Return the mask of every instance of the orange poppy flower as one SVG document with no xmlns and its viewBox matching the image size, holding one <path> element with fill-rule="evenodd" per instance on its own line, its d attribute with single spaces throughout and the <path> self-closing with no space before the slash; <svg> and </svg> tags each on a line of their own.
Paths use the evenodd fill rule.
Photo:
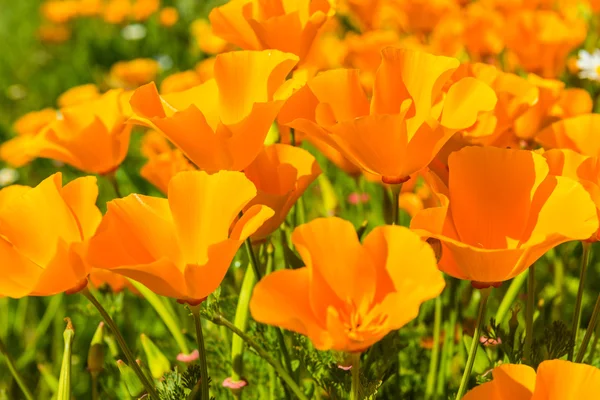
<svg viewBox="0 0 600 400">
<path fill-rule="evenodd" d="M 131 99 L 131 103 L 134 113 L 133 121 L 160 131 L 173 143 L 183 151 L 189 159 L 201 169 L 211 172 L 222 170 L 242 170 L 250 164 L 262 149 L 264 140 L 279 110 L 283 104 L 283 100 L 278 100 L 276 92 L 284 82 L 287 75 L 297 62 L 297 56 L 273 50 L 258 52 L 246 51 L 225 53 L 217 56 L 215 67 L 215 79 L 183 92 L 160 96 L 153 83 L 137 89 Z"/>
<path fill-rule="evenodd" d="M 255 184 L 258 193 L 255 199 L 249 203 L 248 207 L 254 204 L 263 204 L 274 210 L 275 214 L 252 235 L 253 240 L 260 240 L 265 238 L 277 229 L 283 222 L 292 207 L 308 187 L 320 174 L 321 170 L 315 158 L 307 151 L 301 148 L 282 144 L 274 144 L 266 147 L 244 171 L 245 175 Z"/>
<path fill-rule="evenodd" d="M 116 169 L 126 156 L 128 149 L 131 129 L 131 125 L 126 125 L 120 102 L 121 90 L 111 90 L 95 100 L 60 110 L 61 117 L 45 127 L 43 131 L 34 137 L 27 149 L 27 156 L 31 158 L 40 157 L 61 161 L 88 173 L 107 173 Z"/>
<path fill-rule="evenodd" d="M 493 284 L 513 278 L 525 270 L 551 248 L 568 241 L 588 239 L 598 228 L 598 219 L 595 206 L 590 196 L 577 181 L 563 177 L 557 177 L 550 174 L 548 165 L 543 156 L 530 151 L 506 149 L 491 147 L 467 147 L 449 156 L 449 182 L 447 188 L 440 182 L 430 185 L 437 193 L 440 203 L 439 207 L 424 210 L 413 217 L 411 227 L 424 237 L 438 238 L 443 246 L 442 257 L 439 264 L 440 269 L 454 277 L 482 283 Z"/>
<path fill-rule="evenodd" d="M 68 26 L 64 25 L 41 25 L 37 31 L 37 35 L 40 41 L 46 43 L 62 43 L 68 40 L 71 36 L 71 30 Z"/>
<path fill-rule="evenodd" d="M 171 151 L 172 147 L 162 134 L 154 130 L 148 130 L 144 135 L 141 142 L 140 151 L 143 156 L 150 159 L 160 155 Z"/>
<path fill-rule="evenodd" d="M 33 188 L 25 186 L 14 185 L 0 190 L 0 249 L 2 261 L 2 279 L 0 279 L 0 294 L 10 297 L 19 298 L 25 296 L 45 296 L 78 289 L 87 283 L 89 265 L 82 260 L 87 241 L 94 233 L 101 219 L 101 213 L 95 204 L 98 193 L 95 177 L 78 178 L 63 187 L 61 173 L 56 173 Z"/>
<path fill-rule="evenodd" d="M 56 24 L 63 24 L 77 17 L 78 13 L 78 0 L 51 0 L 49 1 L 45 1 L 41 6 L 41 12 L 44 18 L 49 21 Z"/>
<path fill-rule="evenodd" d="M 140 176 L 147 180 L 165 194 L 167 194 L 169 182 L 173 176 L 182 171 L 186 171 L 195 170 L 194 166 L 190 163 L 180 150 L 174 149 L 157 155 L 150 158 L 146 164 L 140 169 Z"/>
<path fill-rule="evenodd" d="M 539 133 L 536 137 L 536 141 L 542 145 L 545 149 L 569 149 L 577 152 L 583 155 L 595 157 L 600 157 L 600 142 L 598 134 L 600 127 L 600 114 L 585 114 L 582 115 L 558 121 L 550 125 Z"/>
<path fill-rule="evenodd" d="M 141 58 L 128 61 L 121 61 L 116 63 L 111 67 L 110 76 L 115 82 L 115 84 L 121 87 L 125 87 L 134 88 L 154 80 L 158 74 L 159 68 L 158 62 L 152 59 Z"/>
<path fill-rule="evenodd" d="M 451 57 L 458 57 L 465 54 L 465 19 L 461 13 L 452 13 L 441 19 L 439 23 L 434 27 L 429 37 L 429 47 L 431 52 L 438 55 L 443 55 Z"/>
<path fill-rule="evenodd" d="M 127 20 L 132 10 L 132 6 L 129 0 L 109 0 L 105 5 L 103 13 L 103 18 L 105 22 L 113 24 L 118 24 L 122 23 Z"/>
<path fill-rule="evenodd" d="M 514 74 L 504 72 L 493 66 L 480 63 L 465 63 L 460 66 L 454 74 L 453 79 L 457 81 L 465 77 L 473 77 L 486 83 L 495 91 L 498 100 L 494 109 L 488 112 L 480 113 L 477 123 L 461 132 L 461 139 L 466 143 L 484 145 L 492 145 L 498 147 L 509 147 L 516 141 L 514 130 L 517 119 L 538 104 L 541 90 L 532 82 Z"/>
<path fill-rule="evenodd" d="M 103 0 L 78 0 L 78 4 L 77 6 L 79 15 L 88 17 L 101 15 L 104 4 L 103 5 Z"/>
<path fill-rule="evenodd" d="M 587 28 L 584 20 L 563 17 L 557 12 L 549 10 L 524 10 L 519 12 L 511 14 L 508 18 L 504 29 L 507 48 L 516 56 L 519 63 L 526 71 L 535 73 L 545 78 L 555 78 L 562 72 L 565 66 L 565 61 L 569 53 L 585 40 Z"/>
<path fill-rule="evenodd" d="M 372 29 L 375 25 L 377 21 L 377 17 L 379 12 L 380 12 L 384 2 L 380 0 L 347 0 L 347 4 L 349 9 L 352 13 L 358 20 L 364 31 L 368 31 Z"/>
<path fill-rule="evenodd" d="M 563 81 L 543 79 L 532 74 L 528 76 L 528 81 L 536 85 L 539 91 L 539 98 L 538 102 L 515 121 L 513 129 L 516 137 L 520 139 L 529 140 L 533 139 L 544 128 L 550 124 L 560 119 L 583 114 L 591 113 L 593 105 L 592 99 L 587 91 L 583 89 L 573 88 L 565 89 Z"/>
<path fill-rule="evenodd" d="M 255 288 L 250 303 L 250 310 L 255 320 L 266 324 L 278 326 L 308 336 L 317 349 L 356 352 L 364 351 L 391 331 L 399 329 L 417 316 L 421 303 L 439 295 L 445 286 L 442 275 L 437 268 L 435 256 L 430 246 L 407 228 L 396 226 L 378 226 L 365 237 L 363 244 L 359 242 L 354 226 L 349 222 L 339 218 L 318 218 L 296 228 L 292 234 L 292 241 L 307 266 L 293 270 L 279 270 L 263 278 Z"/>
<path fill-rule="evenodd" d="M 57 119 L 57 110 L 50 108 L 46 108 L 39 111 L 33 111 L 26 114 L 21 117 L 13 124 L 13 128 L 18 135 L 34 135 L 38 133 L 46 126 L 53 121 Z"/>
<path fill-rule="evenodd" d="M 133 20 L 138 21 L 145 21 L 160 8 L 160 0 L 135 0 L 131 7 L 131 16 Z"/>
<path fill-rule="evenodd" d="M 231 50 L 231 45 L 227 41 L 216 35 L 213 32 L 211 24 L 207 19 L 196 19 L 191 23 L 190 28 L 191 33 L 197 44 L 199 49 L 208 54 L 219 54 L 228 50 Z"/>
<path fill-rule="evenodd" d="M 464 43 L 467 50 L 472 59 L 477 60 L 484 60 L 488 58 L 497 56 L 504 48 L 504 34 L 505 20 L 502 14 L 479 3 L 472 3 L 466 7 L 464 16 L 465 26 L 463 37 Z"/>
<path fill-rule="evenodd" d="M 94 84 L 86 84 L 84 85 L 76 86 L 68 90 L 59 96 L 58 101 L 57 99 L 58 106 L 62 108 L 77 105 L 100 97 L 100 93 L 98 87 Z"/>
<path fill-rule="evenodd" d="M 493 380 L 476 387 L 465 395 L 464 400 L 492 399 L 497 400 L 545 400 L 594 399 L 600 391 L 600 369 L 593 366 L 555 359 L 542 362 L 536 371 L 527 365 L 519 364 L 504 364 L 492 370 Z"/>
<path fill-rule="evenodd" d="M 215 56 L 199 62 L 195 65 L 194 69 L 201 79 L 203 83 L 209 80 L 214 78 L 214 68 L 216 60 Z"/>
<path fill-rule="evenodd" d="M 275 213 L 266 206 L 256 205 L 248 209 L 240 219 L 233 223 L 239 213 L 256 195 L 256 187 L 240 172 L 223 171 L 210 175 L 202 171 L 186 171 L 178 174 L 169 182 L 168 199 L 164 199 L 134 194 L 108 203 L 108 210 L 90 243 L 88 254 L 90 262 L 94 267 L 107 269 L 138 281 L 157 294 L 197 304 L 215 290 L 219 286 L 227 271 L 232 260 L 241 244 Z"/>
<path fill-rule="evenodd" d="M 27 164 L 36 158 L 35 152 L 31 150 L 37 145 L 36 136 L 42 132 L 49 124 L 57 119 L 57 110 L 51 108 L 47 108 L 40 111 L 36 111 L 25 114 L 14 123 L 13 129 L 17 132 L 18 136 L 5 142 L 0 145 L 0 158 L 12 166 L 19 167 Z"/>
<path fill-rule="evenodd" d="M 161 9 L 159 13 L 159 25 L 166 27 L 171 27 L 175 25 L 179 19 L 179 13 L 175 7 L 166 7 Z"/>
<path fill-rule="evenodd" d="M 459 3 L 455 0 L 412 0 L 408 1 L 400 1 L 392 2 L 392 4 L 400 9 L 406 16 L 406 21 L 408 25 L 407 29 L 412 32 L 423 33 L 431 32 L 443 17 L 459 10 Z"/>
<path fill-rule="evenodd" d="M 597 208 L 597 213 L 600 219 L 600 159 L 596 156 L 592 157 L 580 154 L 569 149 L 555 149 L 542 153 L 547 160 L 551 174 L 578 180 L 589 193 Z M 600 239 L 600 231 L 589 240 L 596 241 Z"/>
<path fill-rule="evenodd" d="M 201 79 L 200 75 L 196 71 L 188 70 L 189 71 L 184 71 L 173 74 L 170 75 L 163 80 L 160 86 L 160 94 L 166 94 L 180 92 L 194 87 L 199 85 L 205 81 Z"/>
<path fill-rule="evenodd" d="M 250 50 L 271 49 L 292 53 L 303 59 L 308 52 L 320 28 L 335 13 L 333 0 L 312 0 L 291 1 L 277 0 L 268 2 L 252 0 L 232 0 L 220 7 L 214 8 L 209 15 L 213 30 L 216 35 L 244 49 Z"/>
<path fill-rule="evenodd" d="M 291 96 L 302 96 L 304 107 L 295 113 L 278 117 L 281 123 L 318 137 L 338 150 L 352 162 L 368 172 L 380 176 L 385 183 L 397 183 L 405 181 L 411 175 L 428 165 L 439 150 L 456 132 L 472 126 L 477 120 L 479 112 L 492 110 L 496 103 L 496 96 L 490 87 L 475 78 L 464 78 L 453 84 L 445 91 L 441 90 L 459 65 L 458 60 L 405 49 L 385 48 L 382 53 L 383 59 L 375 80 L 372 99 L 370 103 L 361 87 L 357 70 L 336 70 L 324 72 L 309 81 L 307 85 Z"/>
</svg>

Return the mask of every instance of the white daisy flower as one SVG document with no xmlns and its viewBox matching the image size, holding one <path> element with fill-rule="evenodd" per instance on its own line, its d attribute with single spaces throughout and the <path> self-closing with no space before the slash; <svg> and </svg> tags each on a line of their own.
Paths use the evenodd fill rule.
<svg viewBox="0 0 600 400">
<path fill-rule="evenodd" d="M 590 53 L 585 50 L 580 50 L 578 54 L 577 65 L 579 69 L 579 77 L 583 79 L 587 79 L 591 80 L 600 81 L 600 49 L 596 49 L 593 53 Z"/>
</svg>

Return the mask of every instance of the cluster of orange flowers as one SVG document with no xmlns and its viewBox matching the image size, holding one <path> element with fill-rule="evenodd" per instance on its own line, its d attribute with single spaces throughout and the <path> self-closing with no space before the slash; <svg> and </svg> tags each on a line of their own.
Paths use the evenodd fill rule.
<svg viewBox="0 0 600 400">
<path fill-rule="evenodd" d="M 40 11 L 46 23 L 39 28 L 38 34 L 43 41 L 50 42 L 62 42 L 69 39 L 71 33 L 68 23 L 73 20 L 80 18 L 100 18 L 108 24 L 121 24 L 129 22 L 143 22 L 158 12 L 158 21 L 162 26 L 169 27 L 175 25 L 180 17 L 176 7 L 160 7 L 160 0 L 46 0 L 41 6 Z"/>
<path fill-rule="evenodd" d="M 143 148 L 149 160 L 140 173 L 167 195 L 167 199 L 134 194 L 111 201 L 104 217 L 95 205 L 98 192 L 95 177 L 79 178 L 64 186 L 58 173 L 34 187 L 12 186 L 0 191 L 0 242 L 5 262 L 0 293 L 7 296 L 49 295 L 84 288 L 93 269 L 108 270 L 140 282 L 156 293 L 198 305 L 221 284 L 236 253 L 246 238 L 258 243 L 277 230 L 296 201 L 321 172 L 313 156 L 295 144 L 306 139 L 349 174 L 365 174 L 395 189 L 418 174 L 426 179 L 432 207 L 416 207 L 410 229 L 397 226 L 378 226 L 360 242 L 351 223 L 335 217 L 317 219 L 294 229 L 291 240 L 306 266 L 293 270 L 279 270 L 263 278 L 255 288 L 250 307 L 255 320 L 308 335 L 317 349 L 360 352 L 416 317 L 421 303 L 439 295 L 445 286 L 441 271 L 480 287 L 495 286 L 520 274 L 550 249 L 569 240 L 597 241 L 600 210 L 600 146 L 596 138 L 600 117 L 592 111 L 591 97 L 582 89 L 568 89 L 554 77 L 562 70 L 567 53 L 582 42 L 586 30 L 570 6 L 554 12 L 549 1 L 484 1 L 468 4 L 458 1 L 376 1 L 348 0 L 346 4 L 363 33 L 339 39 L 333 0 L 271 1 L 233 0 L 209 14 L 214 36 L 199 38 L 217 56 L 205 65 L 207 76 L 186 72 L 163 82 L 160 93 L 153 81 L 129 92 L 118 89 L 101 94 L 90 86 L 59 98 L 59 110 L 48 109 L 22 117 L 14 127 L 19 136 L 1 146 L 1 157 L 20 166 L 38 156 L 58 160 L 88 173 L 112 174 L 126 157 L 132 125 L 149 127 Z M 544 363 L 537 374 L 523 366 L 502 366 L 494 371 L 495 380 L 476 389 L 470 397 L 509 398 L 497 380 L 513 380 L 527 398 L 543 398 L 540 391 L 568 391 L 575 398 L 583 398 L 600 385 L 598 370 L 559 361 Z M 527 78 L 481 62 L 506 50 L 506 62 L 531 73 Z M 272 125 L 277 124 L 282 143 L 264 145 Z M 424 49 L 440 54 L 466 51 L 473 61 L 461 63 L 457 58 L 432 54 Z M 397 31 L 414 33 L 417 43 L 404 43 Z M 553 376 L 567 373 L 576 377 L 561 386 Z M 437 254 L 425 240 L 438 239 L 442 248 Z M 465 48 L 448 50 L 450 41 Z M 230 43 L 244 49 L 229 53 Z M 335 48 L 345 41 L 343 55 Z M 463 39 L 446 38 L 451 33 Z"/>
</svg>

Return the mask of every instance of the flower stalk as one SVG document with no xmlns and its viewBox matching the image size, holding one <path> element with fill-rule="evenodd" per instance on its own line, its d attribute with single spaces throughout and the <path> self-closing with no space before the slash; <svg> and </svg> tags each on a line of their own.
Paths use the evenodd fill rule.
<svg viewBox="0 0 600 400">
<path fill-rule="evenodd" d="M 351 400 L 360 400 L 361 385 L 360 382 L 360 359 L 361 353 L 357 352 L 352 354 L 352 377 L 351 396 Z"/>
<path fill-rule="evenodd" d="M 478 313 L 476 321 L 475 328 L 468 355 L 467 363 L 460 383 L 459 389 L 456 396 L 456 400 L 460 400 L 464 395 L 466 391 L 468 383 L 474 363 L 476 354 L 478 349 L 479 338 L 481 335 L 481 326 L 485 316 L 485 308 L 492 288 L 480 289 L 481 295 Z"/>
<path fill-rule="evenodd" d="M 580 272 L 579 286 L 575 306 L 572 325 L 572 337 L 573 343 L 577 343 L 578 332 L 581 320 L 581 308 L 587 270 L 591 253 L 591 242 L 582 242 L 583 251 Z M 568 360 L 572 362 L 574 354 L 574 348 L 571 348 L 568 354 Z"/>
<path fill-rule="evenodd" d="M 528 275 L 527 304 L 526 305 L 526 333 L 524 349 L 524 356 L 526 360 L 530 360 L 532 344 L 533 342 L 533 322 L 534 318 L 535 298 L 535 265 L 529 266 Z"/>
<path fill-rule="evenodd" d="M 82 295 L 86 297 L 96 308 L 99 312 L 112 332 L 127 360 L 129 365 L 133 370 L 151 398 L 155 399 L 159 399 L 158 393 L 152 383 L 148 379 L 136 362 L 134 357 L 118 328 L 116 324 L 105 309 L 93 295 L 87 287 L 81 290 Z"/>
<path fill-rule="evenodd" d="M 14 379 L 17 384 L 21 390 L 26 400 L 33 400 L 34 398 L 15 365 L 15 363 L 12 357 L 8 352 L 6 347 L 0 336 L 0 352 L 4 357 L 6 361 L 8 368 Z"/>
<path fill-rule="evenodd" d="M 589 323 L 585 334 L 576 357 L 575 362 L 581 363 L 585 354 L 590 340 L 592 335 L 595 330 L 598 319 L 600 312 L 600 294 L 596 301 L 595 306 L 593 310 L 591 319 Z"/>
<path fill-rule="evenodd" d="M 195 324 L 197 341 L 199 353 L 200 368 L 201 390 L 201 399 L 210 399 L 209 388 L 207 363 L 205 346 L 202 328 L 202 323 L 200 315 L 200 310 L 201 304 L 197 304 L 199 305 L 190 306 L 193 316 Z"/>
</svg>

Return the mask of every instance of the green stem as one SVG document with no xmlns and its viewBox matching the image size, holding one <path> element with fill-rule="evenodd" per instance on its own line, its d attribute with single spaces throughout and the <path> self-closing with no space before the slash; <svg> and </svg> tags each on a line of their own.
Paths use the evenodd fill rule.
<svg viewBox="0 0 600 400">
<path fill-rule="evenodd" d="M 202 330 L 202 326 L 200 314 L 200 305 L 196 305 L 194 306 L 190 306 L 194 319 L 196 331 L 196 336 L 198 345 L 200 366 L 201 386 L 201 400 L 210 399 L 209 389 L 207 361 L 206 354 L 204 339 Z"/>
<path fill-rule="evenodd" d="M 10 354 L 9 354 L 5 345 L 0 337 L 0 353 L 4 355 L 8 368 L 17 384 L 23 393 L 24 397 L 28 400 L 33 400 L 34 398 L 28 388 L 28 387 L 19 373 L 15 366 L 14 360 Z"/>
<path fill-rule="evenodd" d="M 498 324 L 502 324 L 510 309 L 515 303 L 515 299 L 516 299 L 527 277 L 528 272 L 524 271 L 513 279 L 501 302 L 495 315 L 495 319 Z"/>
<path fill-rule="evenodd" d="M 16 360 L 16 367 L 20 369 L 24 368 L 28 363 L 34 360 L 36 352 L 36 345 L 40 337 L 46 334 L 50 325 L 57 314 L 57 311 L 61 304 L 63 295 L 58 293 L 58 295 L 52 296 L 45 310 L 43 317 L 37 325 L 33 338 L 28 344 L 26 351 Z"/>
<path fill-rule="evenodd" d="M 97 400 L 99 399 L 98 384 L 98 378 L 96 375 L 92 375 L 91 377 L 92 383 L 92 400 Z"/>
<path fill-rule="evenodd" d="M 595 354 L 598 346 L 598 344 L 600 337 L 600 324 L 597 324 L 596 329 L 594 340 L 592 344 L 592 348 L 591 349 L 588 357 L 587 364 L 594 365 Z"/>
<path fill-rule="evenodd" d="M 249 303 L 252 291 L 256 281 L 252 266 L 248 265 L 246 269 L 238 300 L 234 322 L 235 326 L 239 328 L 242 331 L 246 331 L 249 319 Z M 238 336 L 234 336 L 232 340 L 231 350 L 232 364 L 232 372 L 231 379 L 234 381 L 238 381 L 242 379 L 243 371 L 243 353 L 244 341 Z"/>
<path fill-rule="evenodd" d="M 524 355 L 525 359 L 529 361 L 530 359 L 533 340 L 533 325 L 535 302 L 535 265 L 529 266 L 528 275 L 528 288 L 527 293 L 526 316 L 526 333 L 524 349 Z"/>
<path fill-rule="evenodd" d="M 361 353 L 357 352 L 352 354 L 352 377 L 351 396 L 351 400 L 360 400 L 361 385 L 360 380 L 360 359 Z"/>
<path fill-rule="evenodd" d="M 479 338 L 481 335 L 481 325 L 485 315 L 485 308 L 491 289 L 488 288 L 480 290 L 481 296 L 479 303 L 479 309 L 475 326 L 475 330 L 469 351 L 466 368 L 465 368 L 456 398 L 456 400 L 461 400 L 464 394 L 465 394 L 478 348 Z"/>
<path fill-rule="evenodd" d="M 246 251 L 247 251 L 256 279 L 256 281 L 260 281 L 262 278 L 262 274 L 260 273 L 260 269 L 258 260 L 254 251 L 252 243 L 250 238 L 247 238 L 245 242 Z"/>
<path fill-rule="evenodd" d="M 433 341 L 433 345 L 428 374 L 425 398 L 429 399 L 433 396 L 435 389 L 435 382 L 438 369 L 439 355 L 439 346 L 441 325 L 442 309 L 442 301 L 439 295 L 435 300 L 434 322 Z"/>
<path fill-rule="evenodd" d="M 399 218 L 400 214 L 399 203 L 399 198 L 403 184 L 402 183 L 398 184 L 391 184 L 390 189 L 392 196 L 392 225 L 399 225 L 400 223 Z"/>
<path fill-rule="evenodd" d="M 240 330 L 232 323 L 220 315 L 217 315 L 209 319 L 215 324 L 224 326 L 235 334 L 239 336 L 252 348 L 258 353 L 258 355 L 273 367 L 279 376 L 288 386 L 297 397 L 300 400 L 309 400 L 294 380 L 282 366 L 277 359 L 273 357 L 254 340 L 245 333 Z"/>
<path fill-rule="evenodd" d="M 129 281 L 144 297 L 151 305 L 162 320 L 175 340 L 181 352 L 188 355 L 190 352 L 185 339 L 173 315 L 159 296 L 142 284 L 129 278 Z"/>
<path fill-rule="evenodd" d="M 449 371 L 454 352 L 454 347 L 455 329 L 458 310 L 458 298 L 457 294 L 458 290 L 458 282 L 451 278 L 449 284 L 448 305 L 449 313 L 449 317 L 446 322 L 444 330 L 445 334 L 444 339 L 438 378 L 437 381 L 436 393 L 434 398 L 437 399 L 445 393 L 446 389 L 446 381 L 448 376 L 450 375 Z"/>
<path fill-rule="evenodd" d="M 584 356 L 588 345 L 592 335 L 595 330 L 598 321 L 598 317 L 600 313 L 600 294 L 597 298 L 594 309 L 593 308 L 592 316 L 589 323 L 585 334 L 581 344 L 575 361 L 578 363 L 582 362 Z"/>
<path fill-rule="evenodd" d="M 117 179 L 116 178 L 116 171 L 114 171 L 105 175 L 105 176 L 109 181 L 114 191 L 117 198 L 122 198 L 122 196 Z"/>
<path fill-rule="evenodd" d="M 284 338 L 283 334 L 279 328 L 275 327 L 275 330 L 280 349 L 287 369 L 291 374 L 292 372 L 291 361 Z M 250 238 L 248 238 L 245 243 L 246 247 L 256 279 L 255 282 L 261 279 L 259 263 L 250 240 Z"/>
<path fill-rule="evenodd" d="M 119 330 L 116 324 L 104 308 L 92 294 L 87 287 L 80 291 L 97 309 L 105 321 L 112 332 L 127 360 L 130 367 L 131 367 L 151 398 L 155 400 L 159 399 L 158 393 L 153 385 L 145 375 L 137 363 L 135 358 L 132 353 Z"/>
<path fill-rule="evenodd" d="M 554 286 L 557 292 L 555 299 L 553 302 L 552 316 L 552 320 L 562 320 L 562 312 L 564 297 L 564 263 L 561 257 L 556 255 L 556 248 L 553 248 L 548 251 L 547 255 L 553 266 L 554 278 Z"/>
<path fill-rule="evenodd" d="M 57 395 L 58 400 L 70 400 L 71 396 L 71 373 L 72 351 L 72 346 L 75 333 L 70 318 L 65 318 L 67 325 L 63 335 L 64 341 L 64 350 L 58 388 Z"/>
<path fill-rule="evenodd" d="M 578 331 L 579 329 L 581 317 L 581 309 L 586 273 L 589 262 L 591 251 L 591 243 L 587 242 L 582 242 L 583 251 L 580 271 L 580 275 L 579 286 L 576 301 L 572 325 L 572 337 L 573 343 L 577 342 Z M 568 356 L 568 361 L 572 361 L 574 354 L 574 347 L 570 349 Z"/>
</svg>

